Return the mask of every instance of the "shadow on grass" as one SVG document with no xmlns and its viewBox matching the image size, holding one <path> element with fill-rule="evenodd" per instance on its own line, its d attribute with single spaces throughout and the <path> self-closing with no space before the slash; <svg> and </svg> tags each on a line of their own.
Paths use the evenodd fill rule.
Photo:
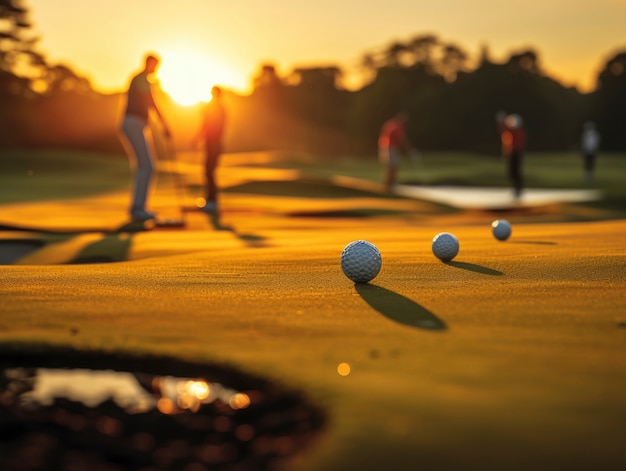
<svg viewBox="0 0 626 471">
<path fill-rule="evenodd" d="M 88 235 L 74 234 L 42 234 L 40 239 L 10 239 L 0 240 L 0 265 L 9 265 L 22 263 L 29 264 L 88 264 L 122 262 L 128 260 L 132 242 L 132 234 L 121 233 L 119 234 L 107 234 L 97 241 L 85 240 Z"/>
<path fill-rule="evenodd" d="M 223 189 L 223 193 L 238 193 L 255 194 L 269 196 L 306 197 L 307 198 L 335 198 L 339 199 L 348 198 L 368 198 L 372 197 L 387 198 L 393 198 L 393 195 L 387 195 L 363 189 L 345 187 L 336 185 L 329 181 L 321 178 L 303 177 L 296 180 L 275 180 L 246 182 L 241 184 L 231 186 Z"/>
<path fill-rule="evenodd" d="M 510 243 L 517 244 L 540 245 L 559 245 L 555 242 L 551 241 L 542 241 L 522 240 L 515 240 L 510 242 Z"/>
<path fill-rule="evenodd" d="M 132 235 L 127 233 L 108 235 L 98 241 L 86 246 L 69 261 L 66 263 L 73 264 L 86 264 L 109 263 L 126 261 L 129 259 L 129 255 L 132 244 Z"/>
<path fill-rule="evenodd" d="M 297 211 L 288 213 L 288 216 L 293 217 L 327 218 L 363 218 L 386 215 L 398 215 L 407 213 L 407 211 L 390 210 L 373 208 L 372 209 L 365 208 L 361 209 L 338 210 L 318 211 Z"/>
<path fill-rule="evenodd" d="M 444 263 L 454 267 L 471 271 L 487 275 L 496 276 L 503 276 L 504 274 L 503 272 L 493 269 L 479 265 L 465 262 L 452 261 L 444 262 Z"/>
<path fill-rule="evenodd" d="M 373 308 L 386 317 L 398 323 L 416 328 L 430 330 L 443 330 L 447 329 L 445 322 L 440 319 L 433 313 L 424 307 L 406 297 L 376 285 L 368 284 L 362 284 L 356 283 L 355 287 L 360 296 Z"/>
<path fill-rule="evenodd" d="M 261 247 L 266 246 L 265 237 L 252 234 L 243 234 L 238 232 L 235 227 L 230 225 L 226 225 L 222 224 L 219 213 L 212 213 L 210 214 L 206 214 L 209 222 L 216 231 L 226 231 L 231 233 L 237 238 L 243 242 L 247 245 L 253 247 Z"/>
<path fill-rule="evenodd" d="M 0 265 L 9 265 L 13 264 L 22 258 L 39 249 L 46 244 L 44 242 L 39 240 L 17 239 L 8 239 L 0 241 Z"/>
</svg>

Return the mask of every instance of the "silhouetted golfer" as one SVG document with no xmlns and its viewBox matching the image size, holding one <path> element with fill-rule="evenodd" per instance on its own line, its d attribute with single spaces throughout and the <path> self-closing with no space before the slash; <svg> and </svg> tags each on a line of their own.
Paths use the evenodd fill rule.
<svg viewBox="0 0 626 471">
<path fill-rule="evenodd" d="M 584 124 L 581 139 L 581 149 L 583 156 L 584 179 L 586 182 L 590 182 L 594 179 L 596 155 L 599 149 L 600 141 L 600 135 L 596 129 L 595 124 L 589 121 Z"/>
<path fill-rule="evenodd" d="M 154 55 L 147 55 L 145 59 L 144 69 L 132 78 L 128 87 L 126 108 L 121 128 L 124 137 L 123 141 L 132 166 L 135 172 L 134 185 L 130 215 L 132 220 L 143 222 L 155 219 L 155 215 L 146 210 L 146 202 L 154 167 L 153 156 L 147 141 L 148 122 L 150 111 L 154 112 L 160 120 L 166 138 L 170 139 L 170 131 L 153 98 L 150 78 L 158 67 L 159 59 Z"/>
<path fill-rule="evenodd" d="M 522 118 L 516 114 L 510 114 L 504 118 L 500 129 L 502 146 L 502 152 L 506 160 L 507 172 L 513 188 L 515 198 L 517 199 L 521 197 L 523 187 L 522 168 L 522 160 L 526 142 L 526 134 L 522 124 Z"/>
<path fill-rule="evenodd" d="M 212 95 L 212 99 L 206 106 L 203 112 L 203 117 L 202 126 L 199 133 L 199 137 L 203 140 L 205 151 L 205 169 L 206 193 L 205 204 L 200 207 L 201 210 L 210 213 L 216 213 L 218 208 L 218 189 L 215 177 L 215 172 L 218 166 L 223 147 L 222 141 L 226 122 L 226 110 L 222 98 L 222 91 L 220 87 L 214 86 L 211 91 Z"/>
<path fill-rule="evenodd" d="M 398 170 L 403 155 L 417 155 L 417 151 L 412 145 L 407 137 L 406 128 L 406 123 L 408 119 L 408 115 L 404 112 L 399 112 L 383 124 L 381 128 L 378 140 L 379 160 L 385 167 L 385 177 L 384 182 L 386 191 L 391 191 L 396 182 Z"/>
</svg>

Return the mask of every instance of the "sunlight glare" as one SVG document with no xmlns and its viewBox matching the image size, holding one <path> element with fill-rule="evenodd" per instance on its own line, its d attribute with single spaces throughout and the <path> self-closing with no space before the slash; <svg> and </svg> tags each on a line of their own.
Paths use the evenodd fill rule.
<svg viewBox="0 0 626 471">
<path fill-rule="evenodd" d="M 204 101 L 210 100 L 212 87 L 216 82 L 219 72 L 211 61 L 204 57 L 187 51 L 173 51 L 162 54 L 162 60 L 158 75 L 162 89 L 178 103 L 182 105 L 192 105 Z"/>
</svg>

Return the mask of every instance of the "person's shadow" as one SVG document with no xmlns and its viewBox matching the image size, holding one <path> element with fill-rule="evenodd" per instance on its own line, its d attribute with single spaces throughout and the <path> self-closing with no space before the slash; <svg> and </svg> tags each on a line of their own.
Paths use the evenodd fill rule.
<svg viewBox="0 0 626 471">
<path fill-rule="evenodd" d="M 249 246 L 260 247 L 265 245 L 265 237 L 252 234 L 243 234 L 238 232 L 233 226 L 229 225 L 224 225 L 221 221 L 219 213 L 207 213 L 207 215 L 209 222 L 216 231 L 227 231 L 231 233 L 240 240 L 244 242 Z"/>
<path fill-rule="evenodd" d="M 406 297 L 389 290 L 376 285 L 356 283 L 355 287 L 360 296 L 374 309 L 386 317 L 398 323 L 415 328 L 430 330 L 443 330 L 447 329 L 445 322 L 439 318 L 433 313 L 419 304 Z"/>
<path fill-rule="evenodd" d="M 132 245 L 133 233 L 120 233 L 118 234 L 107 234 L 100 240 L 85 246 L 68 261 L 69 264 L 88 264 L 109 263 L 126 261 L 129 259 L 129 255 Z"/>
</svg>

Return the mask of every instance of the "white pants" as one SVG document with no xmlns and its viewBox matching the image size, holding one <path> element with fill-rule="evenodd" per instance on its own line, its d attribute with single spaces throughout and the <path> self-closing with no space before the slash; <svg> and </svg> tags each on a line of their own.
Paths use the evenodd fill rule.
<svg viewBox="0 0 626 471">
<path fill-rule="evenodd" d="M 129 157 L 130 163 L 135 172 L 133 196 L 131 210 L 141 210 L 145 209 L 147 195 L 150 185 L 154 168 L 154 164 L 152 154 L 147 142 L 146 134 L 147 122 L 142 118 L 135 116 L 125 116 L 122 125 L 121 130 L 125 139 L 123 139 L 126 151 Z"/>
</svg>

